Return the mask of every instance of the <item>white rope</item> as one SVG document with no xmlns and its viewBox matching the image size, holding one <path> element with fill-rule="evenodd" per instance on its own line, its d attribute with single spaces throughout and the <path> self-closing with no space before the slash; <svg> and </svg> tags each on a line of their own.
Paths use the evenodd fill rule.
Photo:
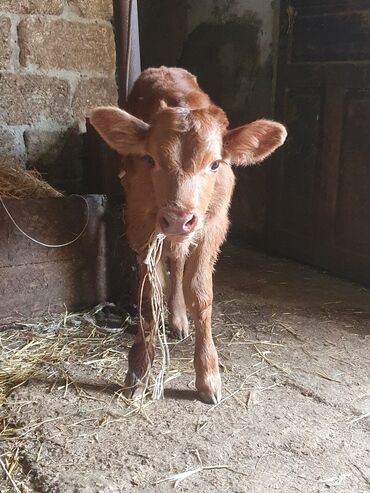
<svg viewBox="0 0 370 493">
<path fill-rule="evenodd" d="M 86 205 L 87 214 L 87 218 L 84 226 L 79 234 L 72 240 L 65 243 L 59 244 L 47 244 L 40 241 L 32 237 L 25 232 L 17 223 L 6 206 L 2 198 L 0 196 L 0 201 L 5 211 L 10 219 L 14 225 L 22 234 L 35 243 L 42 246 L 49 248 L 60 248 L 68 246 L 76 242 L 85 232 L 89 222 L 90 214 L 88 202 L 84 196 L 78 195 L 74 195 L 83 199 Z"/>
</svg>

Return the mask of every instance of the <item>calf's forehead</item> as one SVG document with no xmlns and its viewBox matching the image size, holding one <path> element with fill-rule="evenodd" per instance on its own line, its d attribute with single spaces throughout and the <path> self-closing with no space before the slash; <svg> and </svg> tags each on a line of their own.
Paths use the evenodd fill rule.
<svg viewBox="0 0 370 493">
<path fill-rule="evenodd" d="M 221 159 L 222 155 L 222 129 L 217 121 L 209 120 L 205 122 L 194 121 L 192 125 L 185 130 L 180 131 L 177 129 L 162 127 L 157 123 L 152 129 L 149 140 L 148 149 L 155 159 L 159 160 L 159 165 L 173 169 L 181 169 L 187 171 L 195 171 L 200 170 L 213 161 Z"/>
</svg>

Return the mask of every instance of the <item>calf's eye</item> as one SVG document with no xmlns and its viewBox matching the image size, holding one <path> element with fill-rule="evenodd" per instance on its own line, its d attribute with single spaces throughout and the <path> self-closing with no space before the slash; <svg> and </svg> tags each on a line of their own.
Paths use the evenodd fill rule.
<svg viewBox="0 0 370 493">
<path fill-rule="evenodd" d="M 155 160 L 150 156 L 145 156 L 146 161 L 149 168 L 154 168 L 155 166 Z"/>
<path fill-rule="evenodd" d="M 219 161 L 214 161 L 211 165 L 211 169 L 212 171 L 216 171 L 219 167 L 220 163 Z"/>
</svg>

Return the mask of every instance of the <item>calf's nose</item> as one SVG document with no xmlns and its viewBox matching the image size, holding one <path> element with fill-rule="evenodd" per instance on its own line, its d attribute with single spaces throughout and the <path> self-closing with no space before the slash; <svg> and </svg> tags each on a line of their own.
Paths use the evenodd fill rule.
<svg viewBox="0 0 370 493">
<path fill-rule="evenodd" d="M 183 235 L 191 233 L 194 230 L 197 223 L 197 216 L 192 213 L 188 213 L 180 210 L 168 209 L 163 209 L 160 214 L 159 219 L 159 223 L 163 233 L 166 235 Z"/>
</svg>

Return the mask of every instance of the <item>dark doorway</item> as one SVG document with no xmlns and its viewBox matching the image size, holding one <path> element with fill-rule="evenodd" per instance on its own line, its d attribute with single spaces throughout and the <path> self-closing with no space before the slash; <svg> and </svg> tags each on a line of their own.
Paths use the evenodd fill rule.
<svg viewBox="0 0 370 493">
<path fill-rule="evenodd" d="M 370 283 L 370 53 L 370 2 L 366 0 L 344 0 L 338 1 L 297 0 L 281 2 L 279 58 L 278 62 L 276 104 L 276 119 L 287 123 L 289 138 L 270 171 L 269 181 L 268 232 L 270 247 L 280 254 L 319 266 L 361 282 Z"/>
</svg>

